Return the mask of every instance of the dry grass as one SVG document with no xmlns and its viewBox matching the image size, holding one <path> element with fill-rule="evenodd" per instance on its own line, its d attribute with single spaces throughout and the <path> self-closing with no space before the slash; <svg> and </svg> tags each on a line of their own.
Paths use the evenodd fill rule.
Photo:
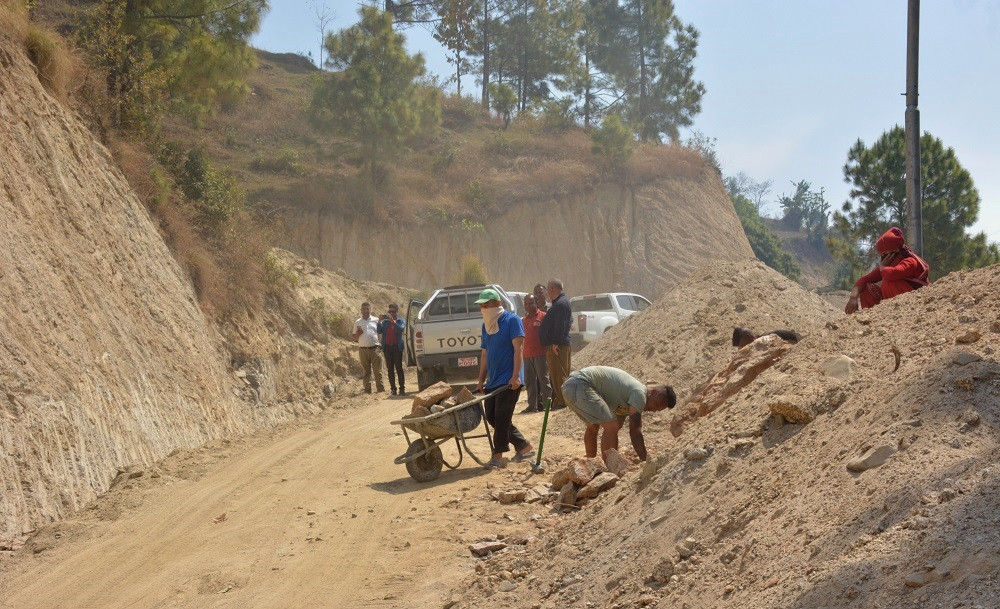
<svg viewBox="0 0 1000 609">
<path fill-rule="evenodd" d="M 63 38 L 53 31 L 30 20 L 25 3 L 15 0 L 0 0 L 0 29 L 22 46 L 36 68 L 39 80 L 52 95 L 64 103 L 68 102 L 76 84 L 80 82 L 85 70 L 83 62 L 75 52 L 69 48 Z"/>
</svg>

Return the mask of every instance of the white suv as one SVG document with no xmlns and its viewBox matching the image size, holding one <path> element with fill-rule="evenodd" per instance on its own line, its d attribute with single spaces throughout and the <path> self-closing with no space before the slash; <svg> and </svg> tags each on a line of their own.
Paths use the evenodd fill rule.
<svg viewBox="0 0 1000 609">
<path fill-rule="evenodd" d="M 643 311 L 650 305 L 650 301 L 643 296 L 627 293 L 604 293 L 574 297 L 570 299 L 573 316 L 570 334 L 573 349 L 578 350 L 602 335 L 611 327 L 618 324 L 621 320 L 637 312 Z"/>
</svg>

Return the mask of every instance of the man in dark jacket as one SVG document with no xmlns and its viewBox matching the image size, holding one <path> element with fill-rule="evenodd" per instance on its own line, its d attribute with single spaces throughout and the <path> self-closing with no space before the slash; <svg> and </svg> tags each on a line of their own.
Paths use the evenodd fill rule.
<svg viewBox="0 0 1000 609">
<path fill-rule="evenodd" d="M 397 386 L 396 379 L 398 379 L 398 395 L 405 395 L 405 383 L 402 359 L 404 344 L 405 321 L 398 317 L 398 306 L 395 302 L 388 306 L 388 313 L 379 317 L 378 332 L 380 337 L 387 369 L 392 395 L 397 395 Z"/>
<path fill-rule="evenodd" d="M 562 385 L 570 374 L 571 368 L 571 345 L 569 332 L 572 322 L 572 314 L 569 299 L 563 292 L 563 283 L 558 279 L 553 278 L 548 281 L 547 292 L 551 304 L 539 328 L 539 341 L 546 350 L 546 360 L 553 392 L 552 410 L 564 408 L 566 404 L 562 390 Z"/>
</svg>

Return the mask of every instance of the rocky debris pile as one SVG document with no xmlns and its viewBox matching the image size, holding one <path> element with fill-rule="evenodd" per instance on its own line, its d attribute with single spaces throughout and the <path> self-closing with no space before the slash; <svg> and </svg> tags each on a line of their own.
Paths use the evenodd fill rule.
<svg viewBox="0 0 1000 609">
<path fill-rule="evenodd" d="M 585 601 L 604 607 L 732 605 L 754 609 L 857 606 L 880 607 L 993 607 L 996 603 L 996 575 L 1000 570 L 1000 466 L 1000 282 L 1000 266 L 958 273 L 854 315 L 817 320 L 802 341 L 678 438 L 654 450 L 637 477 L 627 476 L 589 508 L 568 513 L 528 554 L 504 553 L 484 563 L 485 576 L 469 582 L 462 606 L 477 606 L 482 599 L 509 599 L 485 582 L 516 564 L 537 574 L 536 581 L 519 584 L 516 594 L 520 606 L 574 606 Z"/>
</svg>

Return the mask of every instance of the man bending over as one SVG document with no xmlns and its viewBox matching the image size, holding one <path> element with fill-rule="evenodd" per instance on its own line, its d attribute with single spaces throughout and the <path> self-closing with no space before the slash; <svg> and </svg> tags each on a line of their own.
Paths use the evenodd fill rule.
<svg viewBox="0 0 1000 609">
<path fill-rule="evenodd" d="M 646 385 L 620 369 L 606 366 L 592 366 L 571 373 L 562 387 L 567 406 L 586 424 L 584 439 L 585 450 L 588 457 L 596 457 L 598 434 L 602 429 L 601 444 L 601 458 L 606 461 L 608 449 L 618 449 L 618 434 L 627 416 L 631 443 L 640 459 L 645 460 L 647 456 L 641 425 L 642 412 L 658 411 L 675 407 L 676 395 L 672 387 L 664 385 Z"/>
</svg>

